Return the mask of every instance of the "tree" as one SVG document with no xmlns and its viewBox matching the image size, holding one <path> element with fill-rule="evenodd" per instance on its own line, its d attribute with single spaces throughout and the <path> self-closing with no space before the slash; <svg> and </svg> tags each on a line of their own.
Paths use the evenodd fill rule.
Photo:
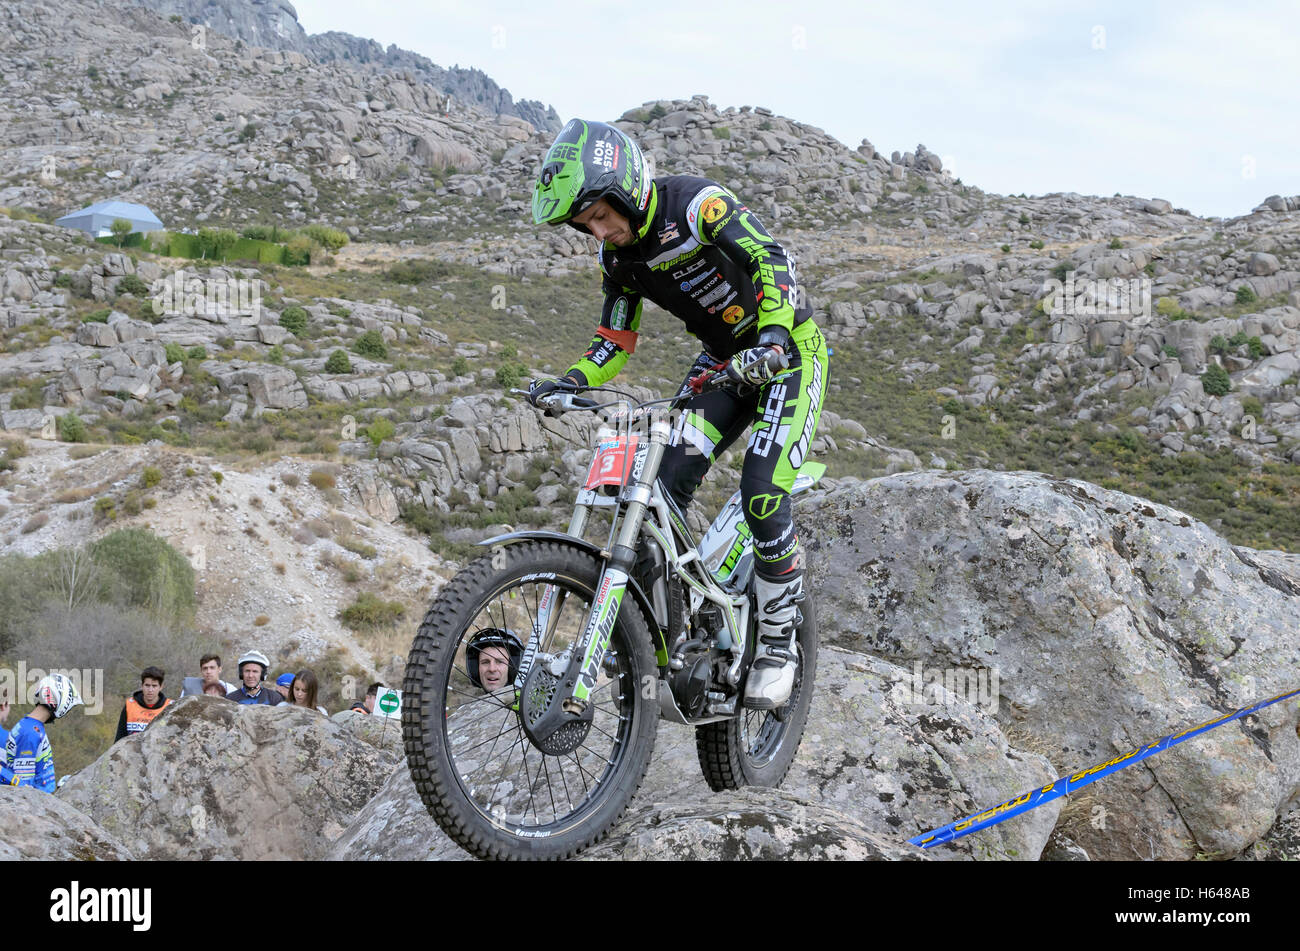
<svg viewBox="0 0 1300 951">
<path fill-rule="evenodd" d="M 380 330 L 371 329 L 359 335 L 354 344 L 353 350 L 360 355 L 378 360 L 385 360 L 389 355 Z"/>
<path fill-rule="evenodd" d="M 213 247 L 214 257 L 220 260 L 224 260 L 238 239 L 238 235 L 235 231 L 227 229 L 218 229 L 213 236 Z"/>
<path fill-rule="evenodd" d="M 352 372 L 352 367 L 346 353 L 340 349 L 336 349 L 331 354 L 324 367 L 324 372 L 336 374 Z"/>
<path fill-rule="evenodd" d="M 115 218 L 110 225 L 110 231 L 117 240 L 120 249 L 124 240 L 133 230 L 132 224 L 129 220 L 122 218 Z"/>
</svg>

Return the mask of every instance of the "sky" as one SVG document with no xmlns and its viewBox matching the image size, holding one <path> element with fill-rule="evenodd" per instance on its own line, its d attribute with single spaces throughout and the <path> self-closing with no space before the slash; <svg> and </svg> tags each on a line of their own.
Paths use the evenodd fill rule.
<svg viewBox="0 0 1300 951">
<path fill-rule="evenodd" d="M 853 148 L 865 137 L 885 156 L 923 144 L 966 183 L 1000 194 L 1067 192 L 1163 198 L 1198 215 L 1228 217 L 1247 213 L 1270 194 L 1300 195 L 1300 2 L 1197 3 L 1150 0 L 1085 3 L 1015 0 L 1002 2 L 902 3 L 742 0 L 642 3 L 597 0 L 396 0 L 368 5 L 349 0 L 296 0 L 299 21 L 309 34 L 335 29 L 418 52 L 441 66 L 478 67 L 518 99 L 534 99 L 555 107 L 561 118 L 614 119 L 645 102 L 706 94 L 717 107 L 756 105 L 821 129 Z"/>
</svg>

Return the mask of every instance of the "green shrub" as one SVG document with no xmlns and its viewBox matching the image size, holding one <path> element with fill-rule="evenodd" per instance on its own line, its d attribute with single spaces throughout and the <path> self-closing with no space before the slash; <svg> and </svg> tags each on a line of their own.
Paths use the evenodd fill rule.
<svg viewBox="0 0 1300 951">
<path fill-rule="evenodd" d="M 1026 213 L 1022 212 L 1019 216 L 1018 220 L 1019 224 L 1023 226 L 1029 224 L 1030 220 Z"/>
<path fill-rule="evenodd" d="M 83 323 L 96 322 L 103 323 L 107 323 L 108 319 L 112 312 L 109 308 L 102 308 L 92 312 L 83 317 Z"/>
<path fill-rule="evenodd" d="M 101 595 L 104 600 L 149 609 L 158 620 L 177 626 L 192 622 L 196 605 L 194 572 L 188 560 L 169 544 L 146 529 L 128 528 L 110 533 L 91 546 L 90 551 L 93 559 L 105 574 L 105 582 Z"/>
<path fill-rule="evenodd" d="M 506 362 L 499 366 L 495 374 L 496 382 L 504 389 L 514 388 L 518 386 L 526 369 L 521 363 Z"/>
<path fill-rule="evenodd" d="M 1228 339 L 1222 335 L 1213 335 L 1209 343 L 1209 349 L 1211 353 L 1222 355 L 1226 354 L 1230 348 Z"/>
<path fill-rule="evenodd" d="M 1002 252 L 1007 253 L 1011 252 L 1011 246 L 1008 244 L 1002 244 L 1001 247 Z"/>
<path fill-rule="evenodd" d="M 169 343 L 164 346 L 166 360 L 170 364 L 181 362 L 185 359 L 185 351 L 177 344 L 173 343 Z"/>
<path fill-rule="evenodd" d="M 1227 394 L 1231 389 L 1231 380 L 1225 369 L 1215 363 L 1208 368 L 1201 378 L 1204 391 L 1209 396 L 1221 396 Z"/>
<path fill-rule="evenodd" d="M 305 309 L 296 305 L 291 305 L 282 312 L 278 321 L 279 325 L 285 328 L 298 337 L 305 336 L 308 324 L 308 315 Z"/>
<path fill-rule="evenodd" d="M 117 285 L 117 293 L 128 293 L 141 298 L 149 296 L 150 292 L 149 286 L 135 274 L 128 274 L 121 278 Z"/>
<path fill-rule="evenodd" d="M 141 477 L 141 484 L 146 488 L 151 488 L 162 481 L 162 473 L 159 468 L 152 466 L 146 466 L 142 472 Z"/>
<path fill-rule="evenodd" d="M 284 264 L 292 266 L 303 266 L 311 263 L 313 244 L 312 240 L 306 235 L 299 234 L 291 238 L 286 245 L 283 257 Z"/>
<path fill-rule="evenodd" d="M 729 127 L 723 126 L 715 127 L 712 130 L 714 138 L 718 139 L 727 140 L 731 140 L 731 131 Z"/>
<path fill-rule="evenodd" d="M 205 360 L 208 354 L 204 345 L 198 345 L 190 348 L 186 353 L 187 357 L 192 360 Z"/>
<path fill-rule="evenodd" d="M 1245 342 L 1253 359 L 1259 359 L 1263 354 L 1263 347 L 1261 339 L 1256 336 L 1252 336 Z"/>
<path fill-rule="evenodd" d="M 268 361 L 278 365 L 284 363 L 285 354 L 282 346 L 278 344 L 271 346 L 267 354 Z"/>
<path fill-rule="evenodd" d="M 457 356 L 453 361 L 450 368 L 453 375 L 457 377 L 467 375 L 470 371 L 470 364 L 466 358 L 462 356 Z"/>
<path fill-rule="evenodd" d="M 354 630 L 372 630 L 393 625 L 403 617 L 405 609 L 400 602 L 384 600 L 369 592 L 362 592 L 353 603 L 338 615 L 343 624 Z"/>
<path fill-rule="evenodd" d="M 396 430 L 393 422 L 385 417 L 378 417 L 366 427 L 365 432 L 376 448 L 383 441 L 395 435 Z"/>
<path fill-rule="evenodd" d="M 1167 356 L 1177 359 L 1179 355 L 1177 348 L 1169 344 L 1165 344 L 1162 349 L 1164 354 Z"/>
<path fill-rule="evenodd" d="M 1243 413 L 1252 417 L 1258 420 L 1263 415 L 1263 407 L 1260 401 L 1254 397 L 1246 397 L 1242 402 Z"/>
<path fill-rule="evenodd" d="M 1044 248 L 1044 242 L 1038 239 L 1034 239 L 1029 242 L 1029 247 L 1036 250 L 1040 250 Z"/>
<path fill-rule="evenodd" d="M 348 236 L 342 231 L 319 224 L 311 224 L 302 228 L 301 232 L 330 251 L 337 251 L 349 242 Z"/>
<path fill-rule="evenodd" d="M 381 332 L 375 328 L 361 334 L 354 343 L 353 350 L 360 355 L 374 359 L 383 360 L 388 359 L 388 352 Z"/>
<path fill-rule="evenodd" d="M 1255 303 L 1258 299 L 1257 295 L 1249 285 L 1243 284 L 1237 289 L 1235 299 L 1237 304 L 1244 305 Z"/>
<path fill-rule="evenodd" d="M 238 138 L 239 143 L 246 143 L 250 142 L 255 138 L 257 131 L 257 125 L 253 122 L 249 122 L 241 131 Z"/>
<path fill-rule="evenodd" d="M 346 353 L 340 349 L 336 349 L 331 354 L 327 360 L 324 367 L 324 372 L 334 374 L 340 374 L 351 373 L 352 369 L 350 361 Z"/>
<path fill-rule="evenodd" d="M 1123 248 L 1123 244 L 1118 237 L 1113 237 L 1108 246 L 1110 250 L 1118 250 Z"/>
<path fill-rule="evenodd" d="M 398 283 L 417 285 L 444 279 L 452 273 L 449 266 L 439 261 L 418 259 L 397 262 L 390 267 L 386 273 L 389 279 Z"/>
<path fill-rule="evenodd" d="M 112 520 L 116 518 L 116 504 L 113 498 L 109 496 L 103 496 L 95 500 L 94 507 L 94 511 L 96 518 L 101 519 Z"/>
<path fill-rule="evenodd" d="M 85 424 L 75 412 L 70 412 L 58 418 L 57 426 L 60 439 L 66 442 L 85 442 L 87 438 L 87 432 Z"/>
</svg>

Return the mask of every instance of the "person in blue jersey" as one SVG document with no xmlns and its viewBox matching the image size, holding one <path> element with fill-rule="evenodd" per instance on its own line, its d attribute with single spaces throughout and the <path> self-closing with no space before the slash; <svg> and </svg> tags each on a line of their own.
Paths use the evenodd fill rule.
<svg viewBox="0 0 1300 951">
<path fill-rule="evenodd" d="M 46 731 L 47 724 L 66 715 L 74 707 L 83 703 L 72 681 L 63 674 L 51 674 L 42 679 L 35 688 L 35 706 L 29 714 L 17 723 L 7 738 L 0 767 L 0 783 L 13 786 L 32 786 L 46 792 L 54 793 L 56 782 L 52 751 Z"/>
</svg>

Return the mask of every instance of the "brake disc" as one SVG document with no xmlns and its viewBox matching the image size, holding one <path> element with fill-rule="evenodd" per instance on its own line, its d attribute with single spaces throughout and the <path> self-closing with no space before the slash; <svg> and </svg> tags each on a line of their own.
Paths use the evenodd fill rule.
<svg viewBox="0 0 1300 951">
<path fill-rule="evenodd" d="M 551 672 L 549 664 L 534 663 L 523 686 L 520 701 L 520 713 L 524 732 L 536 748 L 548 755 L 560 755 L 574 751 L 583 743 L 590 731 L 595 707 L 594 703 L 588 703 L 583 712 L 575 717 L 571 714 L 564 714 L 565 722 L 547 730 L 544 718 L 554 722 L 554 717 L 547 718 L 547 714 L 564 701 L 561 695 L 561 679 Z"/>
</svg>

